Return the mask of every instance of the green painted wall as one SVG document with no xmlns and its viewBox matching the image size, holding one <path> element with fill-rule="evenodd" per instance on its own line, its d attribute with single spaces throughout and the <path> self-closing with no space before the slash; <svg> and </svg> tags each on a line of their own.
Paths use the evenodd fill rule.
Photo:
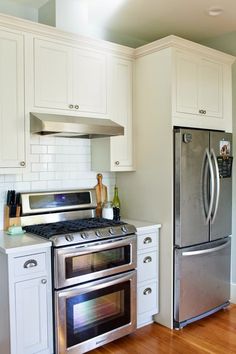
<svg viewBox="0 0 236 354">
<path fill-rule="evenodd" d="M 12 2 L 8 0 L 0 0 L 0 12 L 5 14 L 13 16 L 22 18 L 28 20 L 36 22 L 38 21 L 38 10 L 32 7 L 22 4 L 17 4 L 16 2 Z"/>
</svg>

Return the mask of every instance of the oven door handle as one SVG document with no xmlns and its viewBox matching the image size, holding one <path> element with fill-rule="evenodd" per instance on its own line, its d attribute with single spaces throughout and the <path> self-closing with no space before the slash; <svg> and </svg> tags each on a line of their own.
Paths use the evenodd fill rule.
<svg viewBox="0 0 236 354">
<path fill-rule="evenodd" d="M 115 239 L 111 240 L 104 240 L 99 242 L 93 243 L 88 243 L 78 247 L 78 246 L 65 247 L 57 249 L 55 249 L 55 253 L 56 257 L 72 257 L 76 255 L 76 254 L 80 255 L 87 254 L 92 252 L 96 252 L 104 250 L 108 250 L 114 248 L 131 245 L 134 247 L 136 239 L 136 235 L 133 235 L 133 236 L 122 238 Z"/>
<path fill-rule="evenodd" d="M 115 285 L 121 282 L 121 279 L 123 283 L 124 282 L 130 280 L 134 282 L 134 286 L 136 286 L 137 278 L 136 270 L 133 270 L 128 272 L 101 279 L 97 280 L 92 280 L 94 281 L 84 283 L 80 285 L 74 285 L 69 288 L 68 288 L 61 290 L 55 290 L 56 298 L 69 298 L 88 292 L 88 288 L 89 288 L 89 292 L 95 291 L 106 287 Z"/>
</svg>

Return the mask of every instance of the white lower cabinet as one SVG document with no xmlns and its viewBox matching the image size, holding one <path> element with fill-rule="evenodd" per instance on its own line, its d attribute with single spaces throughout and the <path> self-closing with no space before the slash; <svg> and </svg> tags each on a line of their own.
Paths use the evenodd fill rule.
<svg viewBox="0 0 236 354">
<path fill-rule="evenodd" d="M 42 277 L 15 283 L 15 292 L 16 306 L 15 310 L 16 326 L 16 343 L 17 353 L 22 353 L 27 354 L 36 353 L 44 351 L 46 354 L 48 347 L 48 328 L 47 324 L 48 288 L 48 277 Z"/>
<path fill-rule="evenodd" d="M 153 316 L 159 312 L 159 242 L 159 225 L 151 225 L 153 226 L 137 227 L 138 246 L 137 259 L 137 327 L 141 327 L 149 323 L 153 323 Z"/>
<path fill-rule="evenodd" d="M 0 253 L 0 264 L 8 275 L 1 280 L 1 285 L 5 290 L 0 296 L 0 311 L 5 314 L 0 320 L 0 329 L 4 329 L 0 335 L 0 353 L 9 354 L 53 354 L 52 306 L 51 269 L 50 263 L 51 261 L 51 255 L 50 248 L 44 248 L 28 252 L 19 252 L 12 254 L 4 254 Z"/>
</svg>

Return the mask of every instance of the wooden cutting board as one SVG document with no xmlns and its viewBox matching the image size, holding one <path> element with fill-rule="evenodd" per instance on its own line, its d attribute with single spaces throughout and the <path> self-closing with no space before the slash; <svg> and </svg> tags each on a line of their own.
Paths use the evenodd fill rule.
<svg viewBox="0 0 236 354">
<path fill-rule="evenodd" d="M 97 217 L 101 217 L 102 215 L 102 209 L 103 203 L 107 202 L 107 188 L 106 186 L 102 184 L 102 179 L 103 177 L 101 173 L 97 174 L 97 180 L 98 182 L 96 186 L 94 187 L 96 192 L 96 198 L 97 202 L 96 215 Z"/>
</svg>

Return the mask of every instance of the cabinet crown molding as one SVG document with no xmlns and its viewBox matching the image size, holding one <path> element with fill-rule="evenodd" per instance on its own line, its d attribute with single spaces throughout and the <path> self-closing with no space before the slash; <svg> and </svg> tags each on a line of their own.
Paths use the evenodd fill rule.
<svg viewBox="0 0 236 354">
<path fill-rule="evenodd" d="M 50 39 L 65 41 L 73 45 L 80 45 L 84 48 L 91 48 L 104 51 L 111 54 L 121 56 L 125 56 L 131 59 L 134 58 L 134 49 L 129 47 L 107 41 L 100 39 L 93 38 L 71 33 L 61 30 L 55 27 L 50 26 L 34 22 L 16 17 L 7 15 L 0 13 L 0 26 L 5 28 L 5 29 L 21 31 L 26 33 L 50 37 Z"/>
<path fill-rule="evenodd" d="M 215 49 L 210 48 L 206 46 L 190 41 L 174 35 L 169 36 L 165 37 L 135 49 L 134 52 L 134 57 L 136 58 L 144 56 L 149 54 L 154 53 L 167 48 L 174 48 L 182 50 L 190 50 L 196 54 L 206 56 L 210 58 L 217 59 L 221 61 L 226 63 L 231 64 L 235 61 L 235 57 L 231 55 Z"/>
</svg>

